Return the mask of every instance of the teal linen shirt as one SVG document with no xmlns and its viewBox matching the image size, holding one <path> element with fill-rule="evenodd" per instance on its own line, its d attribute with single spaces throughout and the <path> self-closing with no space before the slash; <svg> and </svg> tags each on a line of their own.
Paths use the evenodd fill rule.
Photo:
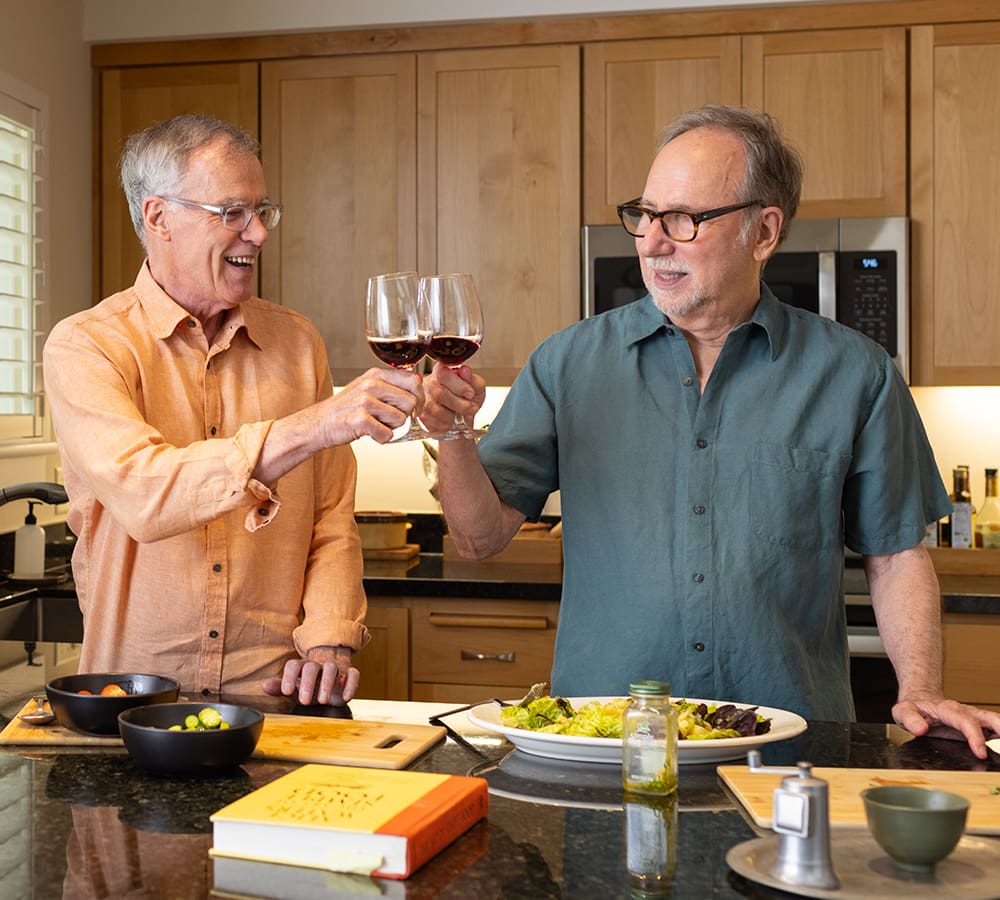
<svg viewBox="0 0 1000 900">
<path fill-rule="evenodd" d="M 826 318 L 786 306 L 763 285 L 753 319 L 730 332 L 702 394 L 688 343 L 647 296 L 623 308 L 581 321 L 552 336 L 535 350 L 479 447 L 481 459 L 501 498 L 534 521 L 551 492 L 561 490 L 564 578 L 551 688 L 567 696 L 624 695 L 631 680 L 658 679 L 671 683 L 674 695 L 780 707 L 812 719 L 853 720 L 842 581 L 844 545 L 863 554 L 888 554 L 920 544 L 927 525 L 951 509 L 926 435 L 905 383 L 881 346 Z"/>
</svg>

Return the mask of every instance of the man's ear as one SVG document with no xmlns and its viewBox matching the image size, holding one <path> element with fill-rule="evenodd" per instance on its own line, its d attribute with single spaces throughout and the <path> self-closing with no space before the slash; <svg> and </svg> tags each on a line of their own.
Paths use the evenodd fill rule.
<svg viewBox="0 0 1000 900">
<path fill-rule="evenodd" d="M 166 201 L 162 198 L 154 195 L 145 198 L 143 202 L 143 220 L 147 236 L 165 241 L 171 241 L 170 230 L 166 218 Z"/>
<path fill-rule="evenodd" d="M 766 207 L 760 215 L 754 241 L 754 257 L 762 263 L 771 257 L 777 249 L 783 221 L 783 213 L 779 207 Z"/>
</svg>

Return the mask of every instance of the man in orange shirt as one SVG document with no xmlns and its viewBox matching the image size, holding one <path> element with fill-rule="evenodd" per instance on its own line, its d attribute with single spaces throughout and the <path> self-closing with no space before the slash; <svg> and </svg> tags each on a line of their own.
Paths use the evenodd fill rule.
<svg viewBox="0 0 1000 900">
<path fill-rule="evenodd" d="M 351 657 L 367 640 L 360 543 L 353 517 L 356 464 L 349 444 L 363 434 L 384 443 L 423 400 L 419 376 L 400 370 L 372 369 L 334 395 L 323 339 L 303 316 L 252 295 L 257 258 L 283 210 L 268 197 L 256 139 L 225 123 L 204 116 L 179 116 L 131 137 L 123 154 L 121 175 L 134 225 L 148 256 L 133 286 L 55 325 L 44 349 L 44 373 L 70 501 L 68 525 L 78 537 L 72 567 L 85 624 L 80 671 L 145 671 L 177 678 L 185 692 L 292 695 L 301 703 L 347 703 L 360 679 Z"/>
</svg>

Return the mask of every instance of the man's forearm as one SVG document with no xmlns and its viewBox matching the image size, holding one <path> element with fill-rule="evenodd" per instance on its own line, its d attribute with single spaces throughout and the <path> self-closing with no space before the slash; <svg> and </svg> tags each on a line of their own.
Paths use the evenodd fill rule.
<svg viewBox="0 0 1000 900">
<path fill-rule="evenodd" d="M 525 519 L 524 515 L 501 500 L 479 460 L 475 442 L 470 440 L 453 440 L 439 442 L 438 476 L 441 501 L 449 532 L 460 554 L 468 558 L 480 559 L 497 553 L 507 545 Z"/>
<path fill-rule="evenodd" d="M 922 544 L 907 551 L 885 556 L 866 556 L 864 561 L 880 636 L 897 675 L 900 699 L 923 695 L 940 696 L 942 692 L 942 655 L 940 589 L 931 559 Z"/>
</svg>

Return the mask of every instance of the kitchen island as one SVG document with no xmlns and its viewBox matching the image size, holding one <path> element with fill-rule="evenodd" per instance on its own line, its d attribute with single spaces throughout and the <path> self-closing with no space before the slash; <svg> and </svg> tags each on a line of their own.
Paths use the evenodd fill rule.
<svg viewBox="0 0 1000 900">
<path fill-rule="evenodd" d="M 3 810 L 0 897 L 124 897 L 200 898 L 212 895 L 216 866 L 210 858 L 212 812 L 291 769 L 295 764 L 251 760 L 232 774 L 199 778 L 163 778 L 142 773 L 120 748 L 48 750 L 0 747 L 0 794 Z M 625 854 L 628 835 L 617 767 L 555 762 L 525 756 L 500 737 L 471 728 L 463 712 L 445 720 L 464 736 L 467 746 L 448 738 L 410 766 L 423 771 L 481 774 L 490 783 L 490 815 L 405 882 L 346 879 L 292 869 L 329 892 L 301 896 L 437 898 L 613 898 L 630 896 Z M 758 834 L 718 780 L 714 764 L 681 767 L 672 896 L 685 898 L 772 896 L 764 889 L 733 874 L 724 860 L 729 848 Z M 986 769 L 993 765 L 976 761 L 962 743 L 911 738 L 894 726 L 813 722 L 803 735 L 763 747 L 765 764 L 787 766 L 805 759 L 818 766 L 927 769 Z M 441 705 L 354 701 L 355 719 L 425 722 L 427 712 L 441 713 Z M 294 897 L 292 874 L 270 888 L 261 881 L 262 896 Z M 286 711 L 279 700 L 258 697 L 253 704 L 269 711 Z"/>
</svg>

